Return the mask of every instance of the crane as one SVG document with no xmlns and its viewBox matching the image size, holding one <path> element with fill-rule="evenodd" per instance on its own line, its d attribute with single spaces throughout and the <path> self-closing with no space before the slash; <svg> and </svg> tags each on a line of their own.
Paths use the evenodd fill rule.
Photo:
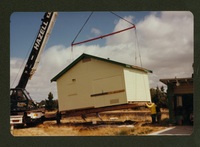
<svg viewBox="0 0 200 147">
<path fill-rule="evenodd" d="M 36 38 L 29 56 L 23 71 L 20 79 L 17 86 L 15 88 L 11 88 L 10 91 L 10 124 L 13 125 L 21 124 L 24 125 L 24 124 L 28 125 L 34 122 L 43 120 L 44 114 L 44 110 L 38 108 L 36 104 L 31 98 L 29 94 L 25 89 L 28 82 L 31 78 L 35 72 L 40 61 L 41 54 L 47 42 L 55 22 L 57 16 L 57 12 L 45 12 L 45 13 L 42 19 L 41 18 L 42 23 L 40 26 L 39 31 Z"/>
</svg>

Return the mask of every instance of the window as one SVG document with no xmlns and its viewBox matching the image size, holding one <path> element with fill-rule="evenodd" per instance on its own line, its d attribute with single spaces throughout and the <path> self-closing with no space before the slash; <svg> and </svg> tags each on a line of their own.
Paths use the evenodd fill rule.
<svg viewBox="0 0 200 147">
<path fill-rule="evenodd" d="M 182 106 L 182 96 L 177 96 L 177 106 Z"/>
</svg>

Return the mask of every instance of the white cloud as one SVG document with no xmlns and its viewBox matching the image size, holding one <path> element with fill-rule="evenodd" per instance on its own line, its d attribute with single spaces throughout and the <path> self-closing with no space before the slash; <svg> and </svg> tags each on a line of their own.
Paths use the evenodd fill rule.
<svg viewBox="0 0 200 147">
<path fill-rule="evenodd" d="M 95 35 L 100 35 L 101 33 L 101 31 L 100 30 L 96 28 L 92 28 L 91 30 L 91 34 L 92 33 Z"/>
<path fill-rule="evenodd" d="M 31 94 L 33 99 L 38 101 L 47 98 L 49 91 L 53 93 L 55 98 L 57 98 L 56 82 L 50 83 L 50 80 L 64 68 L 74 59 L 75 59 L 83 53 L 86 53 L 105 58 L 109 58 L 113 60 L 130 64 L 135 64 L 135 54 L 136 50 L 138 55 L 138 48 L 140 51 L 142 59 L 143 67 L 154 71 L 149 75 L 150 83 L 150 87 L 161 86 L 159 79 L 163 78 L 184 77 L 190 77 L 192 73 L 193 53 L 193 15 L 189 12 L 161 12 L 161 14 L 153 13 L 148 16 L 137 24 L 136 23 L 137 35 L 139 41 L 139 49 L 136 45 L 137 42 L 134 30 L 131 30 L 106 38 L 106 46 L 92 45 L 82 44 L 84 45 L 74 46 L 72 54 L 70 47 L 61 46 L 59 45 L 46 49 L 42 56 L 39 66 L 35 74 L 27 85 L 27 89 Z M 22 61 L 21 59 L 12 58 L 10 66 L 11 70 L 11 83 L 16 75 Z M 131 25 L 121 19 L 116 25 L 113 31 L 114 32 L 131 26 Z M 134 17 L 132 16 L 127 16 L 126 19 L 132 21 Z M 94 33 L 99 33 L 98 31 L 94 29 Z"/>
<path fill-rule="evenodd" d="M 128 44 L 134 41 L 134 38 L 135 34 L 133 30 L 128 30 L 130 31 L 125 31 L 121 33 L 111 36 L 108 39 L 107 37 L 106 44 L 109 45 L 113 45 L 124 44 Z M 129 27 L 133 26 L 132 25 L 121 19 L 120 19 L 118 23 L 116 25 L 113 31 L 114 32 L 129 28 Z M 129 17 L 124 17 L 124 19 L 129 20 L 127 21 L 132 22 L 133 18 L 133 16 L 127 16 Z"/>
<path fill-rule="evenodd" d="M 25 63 L 23 63 L 23 60 L 19 58 L 12 58 L 10 61 L 10 85 L 11 87 L 16 86 L 17 82 L 18 82 L 21 75 L 20 75 L 22 72 L 23 68 L 25 65 Z"/>
<path fill-rule="evenodd" d="M 140 42 L 140 46 L 143 57 L 143 60 L 146 66 L 153 70 L 155 74 L 156 74 L 161 78 L 172 78 L 176 76 L 178 77 L 191 76 L 192 72 L 193 54 L 194 47 L 193 49 L 193 15 L 189 12 L 162 12 L 159 18 L 154 14 L 151 15 L 145 18 L 145 20 L 137 24 L 138 34 Z"/>
</svg>

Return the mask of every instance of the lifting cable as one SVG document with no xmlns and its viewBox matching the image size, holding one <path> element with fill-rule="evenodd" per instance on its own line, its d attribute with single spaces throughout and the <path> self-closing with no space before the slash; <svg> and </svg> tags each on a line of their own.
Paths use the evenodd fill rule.
<svg viewBox="0 0 200 147">
<path fill-rule="evenodd" d="M 132 26 L 125 29 L 124 29 L 114 32 L 104 35 L 90 39 L 78 42 L 75 42 L 75 41 L 83 29 L 84 27 L 87 23 L 91 17 L 93 13 L 92 11 L 91 14 L 90 14 L 85 22 L 75 37 L 71 44 L 71 54 L 73 51 L 73 46 L 89 42 L 100 39 L 113 35 L 129 30 L 135 28 L 135 30 L 136 42 L 139 53 L 139 55 L 141 66 L 142 67 L 141 55 L 140 54 L 139 48 L 137 35 L 136 31 L 136 27 L 135 24 L 134 24 L 131 22 L 122 17 L 111 11 L 109 12 L 123 20 L 132 25 Z M 135 59 L 136 61 L 136 56 Z"/>
<path fill-rule="evenodd" d="M 141 65 L 140 66 L 142 67 L 142 59 L 141 60 L 140 47 L 139 47 L 139 41 L 138 41 L 137 33 L 135 28 L 135 36 L 136 36 L 136 49 L 138 49 L 138 54 L 139 54 L 140 62 Z M 136 53 L 135 53 L 135 60 L 137 60 Z M 136 62 L 136 61 L 135 61 Z"/>
<path fill-rule="evenodd" d="M 140 61 L 141 66 L 142 68 L 142 63 L 140 51 L 139 46 L 139 42 L 137 36 L 136 28 L 135 26 L 135 31 L 136 41 L 136 48 L 138 49 Z M 115 13 L 111 11 L 111 13 L 125 21 L 129 23 L 130 24 L 136 26 L 131 22 L 129 21 L 120 16 Z M 136 52 L 135 54 L 135 62 L 136 64 L 137 57 L 136 56 Z"/>
<path fill-rule="evenodd" d="M 122 17 L 111 11 L 110 13 L 111 13 L 125 21 L 134 26 L 135 26 L 133 23 L 127 20 Z"/>
<path fill-rule="evenodd" d="M 112 35 L 120 33 L 124 31 L 126 31 L 137 27 L 134 25 L 134 24 L 118 15 L 111 11 L 110 13 L 111 13 L 127 22 L 132 25 L 131 27 L 124 29 L 114 32 L 104 35 L 90 39 L 82 41 L 75 43 L 74 43 L 78 36 L 81 32 L 88 21 L 93 13 L 92 11 L 91 13 L 84 24 L 83 25 L 78 33 L 72 42 L 71 45 L 72 48 L 71 48 L 73 51 L 73 46 L 76 45 L 92 41 L 99 39 L 101 39 Z"/>
<path fill-rule="evenodd" d="M 75 41 L 83 29 L 84 27 L 87 23 L 91 16 L 92 16 L 93 12 L 91 12 L 87 19 L 77 34 L 71 44 L 71 51 L 73 51 L 73 45 Z"/>
<path fill-rule="evenodd" d="M 91 17 L 93 13 L 92 11 L 90 14 L 81 28 L 75 37 L 71 44 L 71 55 L 70 56 L 72 57 L 70 57 L 73 62 L 73 45 L 75 41 L 83 29 L 84 27 L 87 23 Z"/>
</svg>

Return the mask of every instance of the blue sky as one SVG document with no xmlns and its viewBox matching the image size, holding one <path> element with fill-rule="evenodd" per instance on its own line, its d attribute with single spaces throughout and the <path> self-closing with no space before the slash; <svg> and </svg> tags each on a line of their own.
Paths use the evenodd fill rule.
<svg viewBox="0 0 200 147">
<path fill-rule="evenodd" d="M 114 12 L 136 25 L 137 38 L 134 29 L 102 39 L 87 43 L 75 46 L 72 53 L 70 45 L 78 32 L 88 17 L 91 12 L 59 12 L 53 29 L 48 41 L 45 49 L 41 56 L 41 60 L 36 72 L 28 83 L 26 89 L 30 92 L 33 99 L 37 101 L 43 100 L 47 97 L 49 92 L 53 93 L 55 98 L 57 98 L 57 90 L 55 82 L 51 83 L 50 80 L 64 68 L 71 63 L 73 59 L 75 59 L 83 53 L 85 53 L 129 64 L 140 66 L 139 61 L 139 54 L 141 55 L 142 67 L 149 69 L 153 71 L 149 76 L 150 87 L 155 88 L 164 85 L 158 80 L 165 78 L 176 78 L 191 77 L 193 71 L 192 66 L 193 62 L 194 44 L 193 35 L 194 37 L 194 17 L 192 13 L 188 11 L 165 11 L 159 12 L 139 11 L 133 12 Z M 10 86 L 13 87 L 17 85 L 23 69 L 25 65 L 23 64 L 27 57 L 27 53 L 31 50 L 39 29 L 44 12 L 14 12 L 10 18 Z M 130 24 L 119 18 L 109 12 L 94 12 L 92 16 L 78 37 L 76 41 L 82 41 L 91 38 L 120 30 L 131 26 Z M 137 62 L 134 58 L 137 57 Z"/>
<path fill-rule="evenodd" d="M 16 12 L 11 15 L 10 19 L 11 21 L 10 25 L 11 43 L 10 53 L 11 57 L 22 57 L 22 58 L 26 56 L 26 51 L 30 49 L 39 29 L 41 22 L 40 21 L 44 14 L 44 12 Z M 59 12 L 56 22 L 51 35 L 47 44 L 45 48 L 49 48 L 51 46 L 61 44 L 65 46 L 69 46 L 74 39 L 76 35 L 83 25 L 91 12 Z M 94 12 L 86 25 L 83 30 L 78 37 L 77 41 L 85 40 L 92 37 L 99 36 L 91 32 L 91 29 L 94 28 L 101 30 L 101 35 L 109 33 L 113 31 L 116 22 L 121 19 L 109 12 Z M 133 24 L 137 22 L 143 20 L 146 15 L 151 12 L 114 12 L 122 17 L 131 15 L 135 17 Z M 103 45 L 105 40 L 100 40 L 93 42 L 98 44 Z M 88 44 L 94 44 L 92 42 Z"/>
</svg>

